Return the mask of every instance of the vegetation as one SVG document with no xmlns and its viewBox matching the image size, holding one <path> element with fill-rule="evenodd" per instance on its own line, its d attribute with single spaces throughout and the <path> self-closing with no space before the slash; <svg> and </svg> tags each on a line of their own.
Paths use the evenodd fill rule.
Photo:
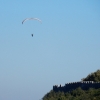
<svg viewBox="0 0 100 100">
<path fill-rule="evenodd" d="M 81 79 L 84 81 L 89 81 L 100 82 L 100 70 L 98 70 L 95 72 L 90 74 L 85 78 Z"/>
<path fill-rule="evenodd" d="M 90 88 L 89 90 L 85 91 L 80 88 L 78 88 L 74 90 L 68 93 L 69 92 L 66 93 L 58 91 L 60 92 L 49 91 L 51 92 L 49 93 L 48 93 L 44 96 L 43 100 L 100 100 L 100 89 L 96 89 Z"/>
<path fill-rule="evenodd" d="M 100 100 L 100 88 L 96 89 L 92 88 L 90 88 L 87 90 L 82 90 L 79 86 L 78 88 L 72 91 L 66 92 L 60 92 L 62 91 L 56 92 L 52 90 L 43 97 L 43 100 Z M 100 70 L 98 70 L 95 72 L 90 74 L 85 78 L 81 80 L 85 81 L 91 81 L 100 82 Z"/>
</svg>

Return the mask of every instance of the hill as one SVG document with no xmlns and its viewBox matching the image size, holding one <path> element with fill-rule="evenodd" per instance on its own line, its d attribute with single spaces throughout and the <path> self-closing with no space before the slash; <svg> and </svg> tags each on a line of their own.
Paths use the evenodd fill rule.
<svg viewBox="0 0 100 100">
<path fill-rule="evenodd" d="M 90 74 L 85 78 L 82 79 L 82 81 L 89 81 L 100 82 L 100 70 L 98 70 L 95 72 Z"/>
<path fill-rule="evenodd" d="M 77 87 L 76 89 L 73 89 L 69 91 L 56 91 L 52 90 L 43 97 L 43 100 L 100 100 L 100 88 L 92 88 L 94 87 L 90 88 L 88 84 L 88 89 L 83 90 L 81 87 Z M 85 81 L 91 81 L 97 83 L 99 82 L 100 84 L 100 70 L 97 70 L 97 71 L 90 74 L 85 78 L 82 79 L 83 83 Z"/>
</svg>

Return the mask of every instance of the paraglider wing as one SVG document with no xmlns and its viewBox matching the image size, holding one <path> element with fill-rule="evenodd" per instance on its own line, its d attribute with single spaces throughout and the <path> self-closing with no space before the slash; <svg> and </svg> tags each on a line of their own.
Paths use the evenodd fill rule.
<svg viewBox="0 0 100 100">
<path fill-rule="evenodd" d="M 22 25 L 25 21 L 30 20 L 38 20 L 41 24 L 42 22 L 40 19 L 36 18 L 27 18 L 23 20 L 22 23 Z"/>
</svg>

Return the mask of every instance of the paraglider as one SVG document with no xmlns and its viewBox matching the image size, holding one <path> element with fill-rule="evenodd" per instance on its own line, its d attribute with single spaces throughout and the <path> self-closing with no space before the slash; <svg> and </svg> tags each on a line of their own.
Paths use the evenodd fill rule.
<svg viewBox="0 0 100 100">
<path fill-rule="evenodd" d="M 40 19 L 36 18 L 27 18 L 23 20 L 22 23 L 22 25 L 25 21 L 30 20 L 36 20 L 40 22 L 41 24 L 42 22 Z"/>
<path fill-rule="evenodd" d="M 33 34 L 30 35 L 33 37 Z"/>
<path fill-rule="evenodd" d="M 36 20 L 40 22 L 41 24 L 42 22 L 40 19 L 36 18 L 27 18 L 23 20 L 22 23 L 22 25 L 25 21 L 32 20 Z M 33 37 L 33 34 L 30 35 Z"/>
</svg>

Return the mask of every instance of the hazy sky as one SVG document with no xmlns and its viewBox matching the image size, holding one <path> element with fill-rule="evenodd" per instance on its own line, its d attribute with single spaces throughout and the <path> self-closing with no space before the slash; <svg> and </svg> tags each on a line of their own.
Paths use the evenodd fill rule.
<svg viewBox="0 0 100 100">
<path fill-rule="evenodd" d="M 0 58 L 0 100 L 37 100 L 41 99 L 44 95 L 52 89 L 53 85 L 58 84 L 64 84 L 68 82 L 80 81 L 81 79 L 85 77 L 90 73 L 95 71 L 100 68 L 100 0 L 43 0 L 0 0 Z M 30 18 L 31 17 L 36 17 L 42 20 L 42 24 L 35 20 L 27 21 L 22 26 L 22 20 L 26 18 Z M 30 34 L 34 34 L 33 38 Z"/>
</svg>

